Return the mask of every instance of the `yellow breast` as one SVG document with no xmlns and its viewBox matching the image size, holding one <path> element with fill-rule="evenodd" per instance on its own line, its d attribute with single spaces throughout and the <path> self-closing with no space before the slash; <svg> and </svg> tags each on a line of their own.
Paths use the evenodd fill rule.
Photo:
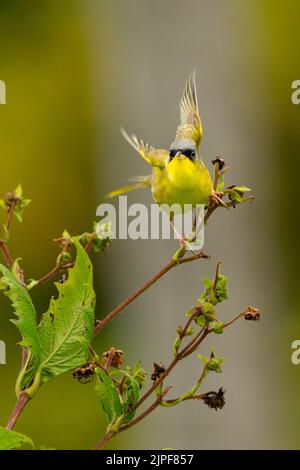
<svg viewBox="0 0 300 470">
<path fill-rule="evenodd" d="M 154 168 L 152 180 L 152 194 L 155 201 L 159 204 L 166 204 L 170 205 L 177 204 L 183 205 L 188 204 L 196 205 L 197 204 L 207 204 L 209 196 L 212 194 L 213 188 L 210 174 L 203 162 L 198 160 L 193 162 L 187 158 L 174 158 L 167 166 L 165 170 L 161 170 Z"/>
</svg>

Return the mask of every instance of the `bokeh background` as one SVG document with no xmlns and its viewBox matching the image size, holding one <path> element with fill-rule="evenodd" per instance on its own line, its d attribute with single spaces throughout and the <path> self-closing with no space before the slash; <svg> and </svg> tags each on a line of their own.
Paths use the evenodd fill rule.
<svg viewBox="0 0 300 470">
<path fill-rule="evenodd" d="M 207 353 L 212 343 L 226 359 L 223 374 L 209 376 L 205 389 L 210 390 L 222 385 L 227 389 L 225 409 L 216 413 L 199 403 L 186 403 L 171 409 L 160 409 L 141 424 L 111 441 L 108 448 L 215 448 L 272 449 L 300 447 L 300 368 L 291 364 L 291 342 L 300 338 L 299 271 L 299 223 L 298 182 L 300 146 L 299 130 L 300 108 L 291 103 L 291 82 L 300 78 L 299 2 L 295 0 L 210 0 L 127 0 L 52 0 L 47 2 L 2 0 L 0 6 L 0 79 L 7 83 L 7 104 L 0 107 L 0 194 L 13 189 L 21 182 L 26 196 L 33 199 L 22 224 L 14 224 L 11 240 L 13 257 L 21 257 L 27 278 L 38 278 L 52 267 L 58 253 L 53 240 L 66 228 L 75 235 L 89 229 L 105 193 L 124 183 L 128 177 L 147 171 L 143 162 L 122 139 L 119 130 L 120 124 L 156 146 L 168 146 L 173 138 L 178 119 L 178 103 L 187 76 L 195 68 L 204 133 L 202 155 L 207 164 L 217 155 L 222 155 L 231 169 L 226 179 L 227 184 L 246 184 L 254 190 L 255 203 L 230 211 L 218 211 L 206 231 L 205 251 L 213 256 L 211 261 L 189 264 L 176 269 L 129 307 L 94 343 L 99 353 L 112 345 L 124 349 L 129 365 L 140 359 L 147 370 L 151 371 L 153 361 L 169 362 L 175 329 L 200 294 L 202 277 L 212 275 L 215 261 L 221 257 L 224 271 L 229 277 L 230 298 L 222 307 L 222 318 L 228 319 L 247 305 L 257 305 L 264 314 L 259 324 L 241 322 L 222 336 L 210 339 L 202 352 Z M 105 419 L 96 401 L 92 385 L 82 386 L 66 374 L 43 387 L 25 411 L 16 428 L 32 437 L 37 444 L 63 449 L 89 449 L 104 432 Z M 98 316 L 104 315 L 158 269 L 176 249 L 176 241 L 117 241 L 107 253 L 94 258 Z M 18 332 L 8 320 L 12 315 L 8 299 L 0 297 L 0 338 L 7 343 L 7 365 L 0 365 L 0 423 L 4 425 L 14 404 L 14 384 L 20 361 Z M 198 375 L 199 361 L 193 357 L 170 378 L 176 395 L 192 384 Z M 45 311 L 55 288 L 51 284 L 32 292 L 39 313 Z M 150 196 L 142 191 L 130 195 L 130 201 L 151 202 Z"/>
</svg>

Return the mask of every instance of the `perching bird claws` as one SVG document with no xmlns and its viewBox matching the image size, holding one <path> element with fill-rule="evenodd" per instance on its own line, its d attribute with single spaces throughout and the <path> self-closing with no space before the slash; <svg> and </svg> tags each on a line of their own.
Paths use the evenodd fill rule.
<svg viewBox="0 0 300 470">
<path fill-rule="evenodd" d="M 210 197 L 209 198 L 210 202 L 214 203 L 216 205 L 221 205 L 229 210 L 229 208 L 226 203 L 222 200 L 222 197 L 225 195 L 223 194 L 225 193 L 221 192 L 214 191 Z"/>
</svg>

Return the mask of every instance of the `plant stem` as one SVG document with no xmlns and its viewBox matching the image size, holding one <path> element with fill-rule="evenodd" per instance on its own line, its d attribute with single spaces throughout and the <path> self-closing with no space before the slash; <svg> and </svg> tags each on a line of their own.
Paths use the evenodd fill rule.
<svg viewBox="0 0 300 470">
<path fill-rule="evenodd" d="M 13 219 L 14 210 L 16 205 L 16 203 L 12 203 L 9 208 L 7 214 L 6 228 L 6 232 L 8 233 L 11 227 L 11 226 Z"/>
<path fill-rule="evenodd" d="M 24 393 L 19 396 L 19 397 L 16 404 L 14 409 L 9 419 L 7 424 L 6 429 L 11 430 L 13 429 L 16 424 L 17 421 L 26 405 L 29 400 L 28 396 Z"/>
<path fill-rule="evenodd" d="M 111 431 L 110 431 L 102 437 L 95 445 L 92 450 L 98 450 L 105 445 L 105 443 L 109 441 L 114 435 L 115 434 Z"/>
<path fill-rule="evenodd" d="M 131 422 L 120 427 L 119 432 L 124 431 L 128 429 L 137 424 L 146 417 L 160 405 L 165 395 L 169 392 L 172 387 L 173 386 L 170 386 L 165 389 L 149 407 L 137 417 L 131 421 Z"/>
<path fill-rule="evenodd" d="M 202 329 L 196 337 L 190 341 L 186 348 L 185 348 L 180 352 L 176 355 L 169 365 L 161 375 L 145 393 L 135 405 L 132 409 L 133 411 L 140 407 L 149 396 L 162 384 L 165 379 L 178 363 L 182 359 L 193 352 L 200 344 L 205 338 L 210 331 L 206 328 L 205 330 Z M 167 387 L 147 409 L 129 423 L 124 425 L 119 428 L 118 433 L 128 429 L 137 424 L 146 417 L 160 405 L 163 399 L 166 394 L 171 388 L 171 386 Z M 109 440 L 115 435 L 111 430 L 102 438 L 97 442 L 93 449 L 95 450 L 99 449 Z M 187 325 L 191 322 L 189 318 L 183 330 L 186 331 L 188 327 Z M 200 378 L 198 382 L 202 380 L 203 372 Z M 194 344 L 196 339 L 196 345 Z"/>
<path fill-rule="evenodd" d="M 74 266 L 74 262 L 70 262 L 62 265 L 57 265 L 50 271 L 38 280 L 35 282 L 34 286 L 36 286 L 41 285 L 46 283 L 59 272 L 69 268 L 71 268 Z"/>
<path fill-rule="evenodd" d="M 157 273 L 151 278 L 142 286 L 138 289 L 132 294 L 124 300 L 102 320 L 99 320 L 94 329 L 94 337 L 109 323 L 118 315 L 132 302 L 167 273 L 173 268 L 178 265 L 190 262 L 202 258 L 206 259 L 210 258 L 202 251 L 197 254 L 186 258 L 182 258 L 177 261 L 173 260 L 173 259 Z"/>
<path fill-rule="evenodd" d="M 112 362 L 115 352 L 115 348 L 113 346 L 112 349 L 111 347 L 108 355 L 107 360 L 105 367 L 105 370 L 108 371 L 111 366 Z"/>
<path fill-rule="evenodd" d="M 215 192 L 217 189 L 220 173 L 219 168 L 219 163 L 215 162 L 217 163 L 214 163 L 214 177 L 213 188 Z"/>
<path fill-rule="evenodd" d="M 213 287 L 213 291 L 216 295 L 216 292 L 217 284 L 220 272 L 220 270 L 222 263 L 220 260 L 218 260 L 216 266 L 216 271 L 214 281 Z"/>
<path fill-rule="evenodd" d="M 160 405 L 162 401 L 164 396 L 168 393 L 172 386 L 168 386 L 162 393 L 149 407 L 136 418 L 131 421 L 131 422 L 120 427 L 117 433 L 119 433 L 128 429 L 137 424 L 151 413 Z M 98 441 L 93 448 L 93 450 L 99 450 L 106 443 L 116 434 L 111 431 L 110 431 Z"/>
<path fill-rule="evenodd" d="M 11 256 L 8 248 L 5 241 L 4 240 L 0 240 L 0 248 L 1 250 L 6 263 L 10 269 L 12 268 L 13 264 L 13 260 Z"/>
<path fill-rule="evenodd" d="M 230 321 L 224 324 L 223 328 L 225 328 L 231 325 L 243 316 L 244 316 L 244 314 L 248 311 L 246 310 L 242 312 L 235 317 Z"/>
<path fill-rule="evenodd" d="M 161 375 L 145 393 L 136 404 L 133 409 L 135 409 L 139 407 L 157 388 L 165 379 L 178 363 L 178 362 L 192 353 L 202 342 L 210 331 L 206 328 L 205 330 L 202 328 L 195 338 L 192 339 L 185 348 L 176 355 L 169 365 Z"/>
</svg>

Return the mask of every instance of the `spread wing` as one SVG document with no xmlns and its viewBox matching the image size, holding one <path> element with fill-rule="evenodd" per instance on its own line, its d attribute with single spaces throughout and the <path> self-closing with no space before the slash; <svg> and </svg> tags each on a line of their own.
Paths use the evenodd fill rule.
<svg viewBox="0 0 300 470">
<path fill-rule="evenodd" d="M 152 166 L 163 168 L 165 167 L 168 160 L 168 151 L 163 149 L 156 149 L 142 140 L 138 139 L 135 135 L 129 136 L 123 128 L 121 128 L 121 132 L 123 136 L 127 141 L 142 157 L 146 162 Z"/>
<path fill-rule="evenodd" d="M 195 80 L 195 70 L 190 76 L 185 86 L 180 106 L 180 124 L 177 129 L 176 134 L 175 141 L 190 139 L 194 140 L 198 147 L 202 139 L 202 126 L 198 108 L 197 94 Z"/>
</svg>

